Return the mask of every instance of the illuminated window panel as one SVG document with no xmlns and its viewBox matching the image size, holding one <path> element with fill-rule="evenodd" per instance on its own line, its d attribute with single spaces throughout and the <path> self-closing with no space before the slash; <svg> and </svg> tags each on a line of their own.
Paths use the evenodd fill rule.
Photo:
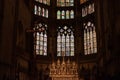
<svg viewBox="0 0 120 80">
<path fill-rule="evenodd" d="M 65 11 L 63 9 L 62 13 L 62 17 L 61 15 L 62 19 L 65 19 Z"/>
<path fill-rule="evenodd" d="M 61 12 L 59 11 L 57 11 L 57 19 L 60 19 L 61 17 Z"/>
<path fill-rule="evenodd" d="M 61 6 L 65 6 L 65 0 L 61 0 Z"/>
<path fill-rule="evenodd" d="M 74 0 L 70 0 L 70 4 L 69 2 L 70 5 L 68 6 L 74 6 Z"/>
<path fill-rule="evenodd" d="M 34 14 L 40 16 L 47 18 L 48 18 L 48 9 L 42 8 L 39 6 L 35 5 L 34 8 Z"/>
<path fill-rule="evenodd" d="M 66 0 L 66 6 L 70 6 L 70 0 Z"/>
<path fill-rule="evenodd" d="M 48 10 L 46 8 L 45 13 L 45 17 L 48 18 Z"/>
<path fill-rule="evenodd" d="M 69 14 L 70 16 L 68 9 L 66 12 L 66 19 L 69 19 Z"/>
<path fill-rule="evenodd" d="M 50 5 L 50 0 L 47 0 L 47 5 Z"/>
<path fill-rule="evenodd" d="M 86 41 L 87 39 L 86 40 L 87 34 L 85 33 L 87 33 L 85 29 L 84 30 L 84 53 L 86 56 L 87 52 L 87 46 L 86 48 L 87 44 L 86 42 L 88 41 Z"/>
<path fill-rule="evenodd" d="M 37 10 L 37 6 L 35 4 L 34 9 L 34 13 L 36 16 L 38 11 Z"/>
<path fill-rule="evenodd" d="M 70 18 L 73 19 L 74 17 L 74 11 L 72 9 L 70 12 Z"/>
<path fill-rule="evenodd" d="M 57 6 L 60 6 L 61 2 L 60 1 L 62 0 L 57 0 Z"/>
<path fill-rule="evenodd" d="M 95 27 L 93 27 L 93 52 L 96 53 L 97 51 L 97 47 L 96 34 Z"/>
<path fill-rule="evenodd" d="M 65 26 L 63 27 L 58 27 L 58 28 L 57 32 L 58 30 L 57 43 L 57 56 L 74 56 L 74 39 L 73 28 L 71 27 Z"/>
<path fill-rule="evenodd" d="M 90 54 L 97 53 L 97 47 L 96 34 L 95 27 L 93 23 L 91 22 L 86 22 L 88 23 L 84 23 L 83 28 L 84 26 L 84 54 L 86 55 Z"/>
<path fill-rule="evenodd" d="M 70 6 L 74 6 L 74 0 L 57 0 L 57 6 L 60 7 L 65 7 Z"/>
<path fill-rule="evenodd" d="M 82 17 L 85 17 L 88 13 L 88 7 L 83 7 L 82 10 Z"/>
<path fill-rule="evenodd" d="M 34 31 L 35 29 L 34 36 L 34 51 L 36 54 L 37 55 L 41 55 L 46 56 L 47 54 L 47 25 L 45 24 L 40 24 L 42 23 L 38 24 L 39 25 L 35 26 Z M 36 33 L 36 31 L 37 31 L 37 32 Z"/>
<path fill-rule="evenodd" d="M 74 11 L 72 10 L 68 11 L 70 10 L 63 11 L 65 10 L 60 11 L 59 9 L 57 12 L 57 19 L 74 19 Z"/>
<path fill-rule="evenodd" d="M 48 5 L 50 5 L 50 0 L 34 0 L 37 2 L 42 3 Z"/>
<path fill-rule="evenodd" d="M 44 18 L 45 16 L 45 10 L 46 9 L 42 8 L 42 14 L 41 14 Z"/>
<path fill-rule="evenodd" d="M 41 13 L 41 7 L 38 7 L 38 14 L 40 17 Z"/>
<path fill-rule="evenodd" d="M 90 4 L 88 6 L 88 14 L 90 14 L 94 12 L 94 3 Z"/>
<path fill-rule="evenodd" d="M 46 4 L 47 2 L 47 0 L 43 0 L 43 3 Z"/>
<path fill-rule="evenodd" d="M 88 15 L 89 14 L 91 14 L 95 12 L 94 5 L 94 3 L 87 5 L 83 7 L 82 8 L 82 17 L 84 17 Z"/>
</svg>

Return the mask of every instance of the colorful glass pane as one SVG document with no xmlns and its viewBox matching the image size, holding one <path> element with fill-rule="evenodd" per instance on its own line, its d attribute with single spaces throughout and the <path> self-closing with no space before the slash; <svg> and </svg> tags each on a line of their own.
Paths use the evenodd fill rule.
<svg viewBox="0 0 120 80">
<path fill-rule="evenodd" d="M 48 25 L 42 24 L 41 23 L 37 25 L 34 29 L 35 30 L 37 30 L 38 32 L 33 33 L 36 35 L 34 35 L 35 41 L 36 41 L 34 45 L 35 47 L 34 48 L 36 55 L 45 55 L 43 56 L 47 55 L 47 32 L 46 34 L 47 30 L 46 26 Z M 44 28 L 44 29 L 43 30 L 43 28 Z M 40 30 L 40 33 L 39 31 Z M 41 30 L 42 30 L 42 31 L 41 32 Z"/>
<path fill-rule="evenodd" d="M 57 45 L 57 56 L 73 56 L 74 54 L 74 38 L 73 31 L 70 27 L 66 26 L 62 27 L 59 27 L 58 30 Z M 68 28 L 71 32 L 71 33 L 68 32 Z M 60 37 L 60 32 L 62 34 Z M 69 35 L 70 34 L 72 35 Z"/>
</svg>

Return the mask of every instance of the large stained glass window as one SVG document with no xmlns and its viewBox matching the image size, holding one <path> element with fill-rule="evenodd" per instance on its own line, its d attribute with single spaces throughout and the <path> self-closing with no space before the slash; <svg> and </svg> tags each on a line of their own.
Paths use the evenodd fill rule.
<svg viewBox="0 0 120 80">
<path fill-rule="evenodd" d="M 34 8 L 34 14 L 40 16 L 47 18 L 48 18 L 48 9 L 42 8 L 39 6 L 35 5 Z"/>
<path fill-rule="evenodd" d="M 46 24 L 42 24 L 40 23 L 34 27 L 34 51 L 36 54 L 37 55 L 42 55 L 46 56 L 47 54 L 47 25 Z"/>
<path fill-rule="evenodd" d="M 59 7 L 70 6 L 74 6 L 74 0 L 57 0 L 57 5 L 58 7 L 61 6 Z"/>
<path fill-rule="evenodd" d="M 96 32 L 94 23 L 90 22 L 85 23 L 83 24 L 84 30 L 84 51 L 85 55 L 96 53 L 97 53 L 97 45 L 96 36 Z"/>
<path fill-rule="evenodd" d="M 74 19 L 74 10 L 65 10 L 67 11 L 64 10 L 60 11 L 59 9 L 57 12 L 57 19 Z"/>
<path fill-rule="evenodd" d="M 68 27 L 69 26 L 65 26 L 63 27 L 58 27 L 57 32 L 58 32 L 57 35 L 58 33 L 57 38 L 57 56 L 74 56 L 74 35 L 73 31 L 74 31 L 72 26 Z"/>
</svg>

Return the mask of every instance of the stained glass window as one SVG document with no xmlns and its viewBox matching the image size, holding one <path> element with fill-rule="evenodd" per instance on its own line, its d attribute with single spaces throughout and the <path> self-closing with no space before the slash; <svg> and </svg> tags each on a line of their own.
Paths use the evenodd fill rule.
<svg viewBox="0 0 120 80">
<path fill-rule="evenodd" d="M 67 9 L 66 14 L 66 19 L 69 19 L 69 11 Z"/>
<path fill-rule="evenodd" d="M 38 10 L 38 14 L 40 17 L 41 13 L 41 7 L 39 5 Z"/>
<path fill-rule="evenodd" d="M 61 13 L 58 9 L 57 14 L 57 19 L 60 19 L 61 15 Z"/>
<path fill-rule="evenodd" d="M 61 0 L 61 6 L 65 6 L 65 0 Z"/>
<path fill-rule="evenodd" d="M 62 19 L 65 19 L 65 12 L 66 11 L 62 10 Z"/>
<path fill-rule="evenodd" d="M 45 4 L 50 5 L 50 0 L 34 0 L 36 1 L 40 3 L 41 3 Z"/>
<path fill-rule="evenodd" d="M 96 35 L 95 27 L 93 23 L 92 22 L 88 22 L 83 24 L 84 28 L 84 51 L 85 55 L 96 53 L 97 53 L 97 48 Z"/>
<path fill-rule="evenodd" d="M 60 6 L 61 3 L 60 0 L 57 0 L 57 6 Z"/>
<path fill-rule="evenodd" d="M 39 23 L 36 27 L 35 25 L 34 31 L 35 29 L 34 36 L 34 50 L 37 56 L 38 55 L 42 55 L 46 56 L 47 54 L 47 26 L 48 25 L 44 24 Z"/>
<path fill-rule="evenodd" d="M 48 9 L 42 8 L 39 6 L 35 5 L 34 8 L 34 14 L 40 16 L 48 18 Z"/>
<path fill-rule="evenodd" d="M 36 16 L 37 12 L 37 6 L 35 4 L 34 9 L 34 13 Z"/>
<path fill-rule="evenodd" d="M 88 5 L 86 5 L 83 7 L 82 8 L 82 17 L 88 16 L 87 15 L 92 13 L 95 12 L 94 7 L 94 3 Z"/>
<path fill-rule="evenodd" d="M 74 0 L 70 0 L 70 6 L 74 6 Z"/>
<path fill-rule="evenodd" d="M 57 0 L 57 6 L 62 6 L 60 7 L 69 6 L 74 6 L 74 0 Z"/>
<path fill-rule="evenodd" d="M 46 9 L 42 8 L 42 15 L 44 18 L 45 14 L 45 10 Z"/>
<path fill-rule="evenodd" d="M 74 17 L 74 11 L 72 9 L 70 13 L 70 18 L 73 19 Z"/>
<path fill-rule="evenodd" d="M 68 0 L 66 0 L 66 6 L 69 6 L 70 5 L 70 1 Z"/>
<path fill-rule="evenodd" d="M 70 10 L 63 11 L 65 10 L 60 11 L 59 9 L 57 12 L 57 19 L 73 19 L 74 17 L 74 11 L 72 10 L 68 11 Z"/>
<path fill-rule="evenodd" d="M 47 5 L 50 5 L 50 0 L 47 0 Z"/>
<path fill-rule="evenodd" d="M 65 26 L 63 27 L 58 27 L 58 28 L 57 32 L 58 31 L 57 35 L 58 33 L 57 40 L 57 56 L 74 56 L 74 40 L 73 27 L 71 26 L 72 27 Z"/>
<path fill-rule="evenodd" d="M 48 17 L 48 9 L 46 9 L 46 15 L 45 15 L 47 19 Z"/>
</svg>

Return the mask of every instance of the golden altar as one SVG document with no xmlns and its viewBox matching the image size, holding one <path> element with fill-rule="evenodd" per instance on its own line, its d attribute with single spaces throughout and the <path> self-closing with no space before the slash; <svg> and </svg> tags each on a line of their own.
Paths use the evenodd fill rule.
<svg viewBox="0 0 120 80">
<path fill-rule="evenodd" d="M 70 62 L 69 58 L 66 62 L 65 62 L 64 58 L 61 62 L 58 58 L 57 62 L 52 62 L 52 64 L 50 66 L 50 76 L 52 80 L 79 80 L 78 73 L 78 67 L 76 63 L 74 62 Z"/>
</svg>

